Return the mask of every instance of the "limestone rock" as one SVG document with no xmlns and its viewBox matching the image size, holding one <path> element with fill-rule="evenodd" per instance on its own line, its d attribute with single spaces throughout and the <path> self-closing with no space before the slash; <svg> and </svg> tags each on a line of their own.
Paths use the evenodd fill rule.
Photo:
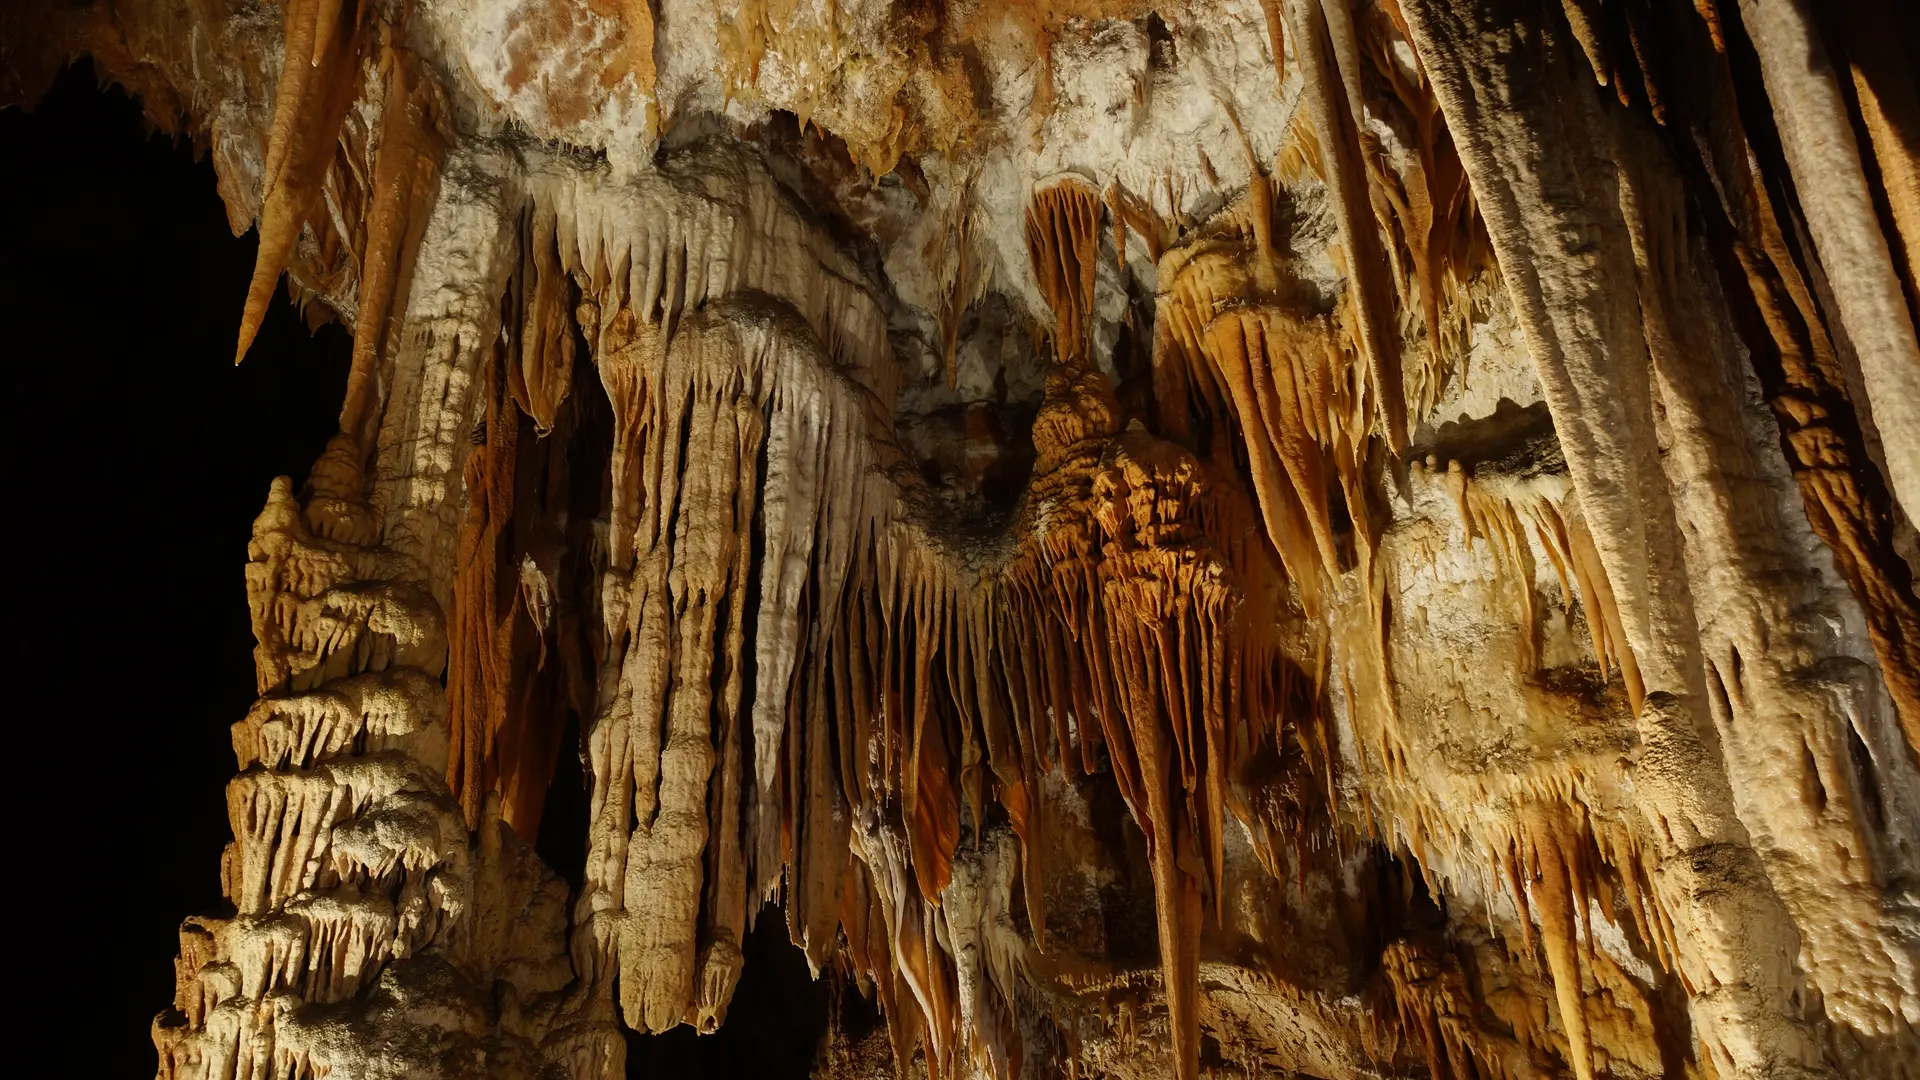
<svg viewBox="0 0 1920 1080">
<path fill-rule="evenodd" d="M 9 92 L 28 103 L 51 67 L 80 52 L 141 96 L 152 120 L 211 152 L 232 223 L 262 238 L 252 289 L 235 300 L 242 358 L 278 284 L 355 330 L 341 429 L 304 491 L 273 487 L 247 553 L 260 702 L 234 725 L 224 910 L 183 924 L 174 1001 L 153 1026 L 161 1077 L 623 1076 L 627 1035 L 728 1023 L 755 919 L 770 901 L 822 985 L 876 1002 L 883 1025 L 823 1037 L 816 1074 L 843 1077 L 1877 1077 L 1920 1076 L 1920 615 L 1911 520 L 1920 491 L 1915 30 L 1899 3 L 1784 0 L 1221 0 L 916 3 L 742 0 L 31 0 L 0 17 Z M 589 775 L 584 880 L 570 890 L 533 852 L 556 760 L 578 749 Z"/>
</svg>

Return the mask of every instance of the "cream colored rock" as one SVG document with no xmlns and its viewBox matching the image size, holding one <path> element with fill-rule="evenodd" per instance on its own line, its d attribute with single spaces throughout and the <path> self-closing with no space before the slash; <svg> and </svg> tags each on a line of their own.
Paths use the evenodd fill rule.
<svg viewBox="0 0 1920 1080">
<path fill-rule="evenodd" d="M 17 18 L 48 56 L 83 51 L 211 153 L 231 222 L 263 234 L 241 351 L 280 281 L 355 327 L 343 426 L 303 491 L 273 486 L 245 563 L 260 701 L 234 724 L 224 913 L 183 924 L 174 1002 L 153 1027 L 163 1077 L 623 1076 L 626 1034 L 755 1023 L 735 1003 L 755 920 L 780 918 L 814 974 L 880 1004 L 873 1034 L 825 1033 L 822 1076 L 1010 1076 L 1907 1077 L 1920 1072 L 1920 603 L 1912 588 L 1914 310 L 1909 87 L 1894 84 L 1896 4 L 1515 3 L 1493 0 L 974 3 L 426 0 L 381 4 L 33 0 Z M 536 858 L 550 777 L 579 753 L 588 781 L 578 890 Z"/>
</svg>

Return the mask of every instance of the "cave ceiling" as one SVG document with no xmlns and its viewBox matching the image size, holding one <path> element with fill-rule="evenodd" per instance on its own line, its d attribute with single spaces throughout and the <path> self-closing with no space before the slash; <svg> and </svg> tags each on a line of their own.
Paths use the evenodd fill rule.
<svg viewBox="0 0 1920 1080">
<path fill-rule="evenodd" d="M 1803 1078 L 1920 1076 L 1920 621 L 1912 515 L 1920 503 L 1920 37 L 1895 0 L 1166 0 L 29 0 L 0 13 L 0 98 L 26 107 L 78 55 L 138 97 L 150 122 L 210 157 L 234 234 L 258 230 L 258 268 L 234 308 L 239 362 L 272 304 L 352 329 L 340 428 L 305 484 L 267 491 L 243 564 L 259 702 L 232 725 L 231 844 L 204 857 L 227 903 L 181 925 L 175 997 L 153 1024 L 160 1078 L 622 1077 L 631 1037 L 725 1025 L 755 923 L 780 923 L 816 978 L 873 1003 L 883 1023 L 822 1038 L 819 1077 Z M 585 774 L 584 864 L 564 873 L 534 852 L 557 768 Z"/>
</svg>

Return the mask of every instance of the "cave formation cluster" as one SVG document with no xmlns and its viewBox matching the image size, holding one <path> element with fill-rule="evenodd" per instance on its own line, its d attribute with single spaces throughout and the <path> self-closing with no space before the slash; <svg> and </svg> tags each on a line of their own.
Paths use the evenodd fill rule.
<svg viewBox="0 0 1920 1080">
<path fill-rule="evenodd" d="M 822 1077 L 1871 1078 L 1920 1077 L 1920 622 L 1912 516 L 1920 506 L 1920 37 L 1893 0 L 516 0 L 31 0 L 0 13 L 5 100 L 27 104 L 78 54 L 139 96 L 151 122 L 211 156 L 232 229 L 260 236 L 237 356 L 279 294 L 354 334 L 340 429 L 304 486 L 272 487 L 244 565 L 260 698 L 233 730 L 223 911 L 187 919 L 154 1041 L 165 1080 L 623 1076 L 627 1035 L 723 1024 L 755 920 L 779 920 L 816 977 L 875 1002 L 884 1024 L 824 1040 Z M 533 851 L 555 772 L 578 764 L 588 783 L 584 868 L 571 883 Z"/>
</svg>

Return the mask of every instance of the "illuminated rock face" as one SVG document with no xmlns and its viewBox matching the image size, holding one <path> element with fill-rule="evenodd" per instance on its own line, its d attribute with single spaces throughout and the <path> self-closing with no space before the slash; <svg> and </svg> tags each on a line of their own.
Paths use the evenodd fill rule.
<svg viewBox="0 0 1920 1080">
<path fill-rule="evenodd" d="M 813 969 L 878 1001 L 885 1033 L 823 1048 L 820 1074 L 968 1076 L 1905 1077 L 1920 1075 L 1920 619 L 1911 515 L 1920 501 L 1920 103 L 1912 22 L 1899 3 L 1353 0 L 904 4 L 679 0 L 108 0 L 20 5 L 3 17 L 10 93 L 29 100 L 54 64 L 83 51 L 212 156 L 235 231 L 259 227 L 261 261 L 239 322 L 241 356 L 278 285 L 355 330 L 341 429 L 305 491 L 271 491 L 245 566 L 261 700 L 235 727 L 224 913 L 183 925 L 176 1000 L 154 1024 L 162 1077 L 619 1077 L 628 1030 L 717 1029 L 742 971 L 745 933 L 771 900 Z M 590 775 L 584 882 L 572 891 L 531 850 L 557 759 L 578 752 Z"/>
</svg>

